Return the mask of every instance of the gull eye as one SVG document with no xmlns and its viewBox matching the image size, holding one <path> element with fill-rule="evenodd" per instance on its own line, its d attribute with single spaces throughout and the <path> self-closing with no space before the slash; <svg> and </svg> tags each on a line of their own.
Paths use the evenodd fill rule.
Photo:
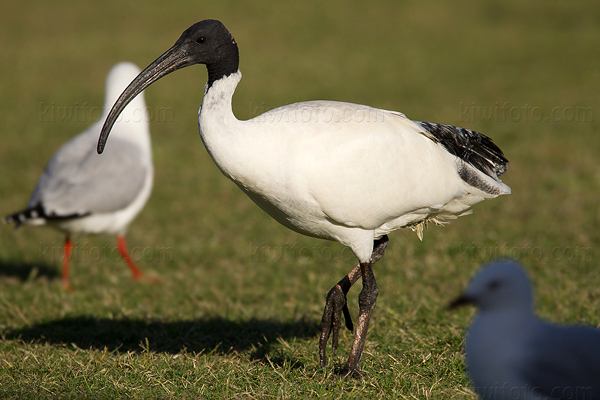
<svg viewBox="0 0 600 400">
<path fill-rule="evenodd" d="M 196 39 L 196 43 L 201 44 L 205 43 L 206 39 L 204 36 L 202 36 Z"/>
</svg>

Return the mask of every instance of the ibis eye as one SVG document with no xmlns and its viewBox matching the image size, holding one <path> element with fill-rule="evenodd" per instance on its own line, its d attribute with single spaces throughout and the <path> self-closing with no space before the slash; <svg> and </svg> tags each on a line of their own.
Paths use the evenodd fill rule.
<svg viewBox="0 0 600 400">
<path fill-rule="evenodd" d="M 495 280 L 495 281 L 490 282 L 488 285 L 488 289 L 493 290 L 494 290 L 498 289 L 501 285 L 500 281 Z"/>
<path fill-rule="evenodd" d="M 206 40 L 206 38 L 204 37 L 200 37 L 196 39 L 196 42 L 199 44 L 203 44 Z"/>
</svg>

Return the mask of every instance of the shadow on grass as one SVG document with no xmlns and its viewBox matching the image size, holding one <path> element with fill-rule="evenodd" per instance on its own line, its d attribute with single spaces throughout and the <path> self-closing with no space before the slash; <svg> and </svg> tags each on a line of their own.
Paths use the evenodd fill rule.
<svg viewBox="0 0 600 400">
<path fill-rule="evenodd" d="M 59 276 L 56 266 L 40 263 L 31 263 L 6 260 L 0 260 L 0 277 L 13 277 L 23 281 L 34 279 L 38 277 L 45 277 L 49 279 L 57 279 Z"/>
<path fill-rule="evenodd" d="M 68 346 L 75 345 L 79 348 L 115 351 L 120 352 L 142 352 L 146 350 L 154 352 L 162 352 L 174 354 L 184 351 L 199 353 L 210 353 L 225 354 L 247 350 L 251 350 L 251 359 L 264 360 L 270 353 L 272 344 L 281 339 L 315 337 L 320 330 L 318 323 L 302 319 L 296 322 L 281 322 L 266 320 L 231 321 L 218 317 L 185 321 L 164 322 L 126 319 L 113 319 L 82 316 L 62 319 L 4 332 L 3 339 L 20 340 L 24 342 L 45 343 Z M 297 360 L 288 360 L 293 364 L 297 364 Z"/>
</svg>

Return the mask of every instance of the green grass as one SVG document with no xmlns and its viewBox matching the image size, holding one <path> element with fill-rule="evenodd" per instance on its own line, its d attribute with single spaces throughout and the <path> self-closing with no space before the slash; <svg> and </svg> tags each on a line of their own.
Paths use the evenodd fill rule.
<svg viewBox="0 0 600 400">
<path fill-rule="evenodd" d="M 172 45 L 184 28 L 203 18 L 221 18 L 239 42 L 244 77 L 234 98 L 234 110 L 240 119 L 277 106 L 301 100 L 330 99 L 363 103 L 406 113 L 410 118 L 455 124 L 484 132 L 500 145 L 512 163 L 504 179 L 514 193 L 476 206 L 475 213 L 443 228 L 430 227 L 421 243 L 411 231 L 394 232 L 385 258 L 375 266 L 380 292 L 367 343 L 362 367 L 371 374 L 361 381 L 339 380 L 334 372 L 344 363 L 351 340 L 350 332 L 342 332 L 340 349 L 328 368 L 319 368 L 317 355 L 319 324 L 325 293 L 355 264 L 351 254 L 340 245 L 300 236 L 276 224 L 219 173 L 201 145 L 195 119 L 207 73 L 200 67 L 181 71 L 152 86 L 145 95 L 150 110 L 170 110 L 169 118 L 156 118 L 151 124 L 156 174 L 153 196 L 126 236 L 144 272 L 161 280 L 156 284 L 132 282 L 125 264 L 114 256 L 114 238 L 79 238 L 71 272 L 75 293 L 63 291 L 59 282 L 62 234 L 46 229 L 0 227 L 0 398 L 337 398 L 474 399 L 462 362 L 461 345 L 472 310 L 448 312 L 444 309 L 482 263 L 498 257 L 515 256 L 526 266 L 535 283 L 539 314 L 554 321 L 598 325 L 600 291 L 599 246 L 600 140 L 597 127 L 600 113 L 600 7 L 597 2 L 460 1 L 449 3 L 379 0 L 353 5 L 339 2 L 213 1 L 140 2 L 132 4 L 111 0 L 101 3 L 65 1 L 4 4 L 0 19 L 0 77 L 0 169 L 0 215 L 23 208 L 47 160 L 59 145 L 88 126 L 102 103 L 105 73 L 117 61 L 130 60 L 143 67 Z M 349 294 L 350 309 L 356 315 L 359 284 Z M 60 118 L 63 110 L 73 110 L 72 118 Z"/>
</svg>

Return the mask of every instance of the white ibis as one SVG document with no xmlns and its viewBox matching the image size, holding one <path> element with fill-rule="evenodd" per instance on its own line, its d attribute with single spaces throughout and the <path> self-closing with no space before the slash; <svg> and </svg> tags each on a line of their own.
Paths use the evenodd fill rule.
<svg viewBox="0 0 600 400">
<path fill-rule="evenodd" d="M 476 392 L 484 399 L 510 400 L 539 399 L 600 399 L 600 330 L 584 326 L 561 326 L 548 323 L 536 317 L 530 280 L 523 269 L 516 262 L 504 260 L 488 264 L 473 278 L 463 295 L 451 304 L 455 307 L 469 302 L 479 309 L 468 330 L 466 340 L 466 358 L 467 368 Z"/>
<path fill-rule="evenodd" d="M 237 120 L 232 111 L 232 96 L 241 77 L 237 44 L 223 24 L 215 19 L 196 23 L 186 30 L 173 46 L 141 72 L 120 96 L 105 122 L 98 144 L 98 151 L 102 152 L 113 123 L 126 105 L 139 93 L 158 79 L 178 69 L 197 64 L 206 64 L 208 78 L 198 116 L 200 136 L 207 150 L 222 173 L 238 185 L 258 206 L 283 225 L 305 235 L 336 241 L 349 247 L 360 263 L 328 293 L 323 317 L 320 344 L 320 365 L 326 365 L 326 346 L 331 332 L 333 351 L 337 348 L 341 317 L 343 311 L 347 327 L 352 330 L 346 302 L 346 292 L 362 276 L 363 288 L 359 296 L 359 318 L 350 355 L 344 371 L 360 377 L 360 362 L 369 322 L 378 292 L 371 265 L 383 256 L 388 240 L 387 233 L 403 227 L 411 227 L 421 235 L 427 221 L 439 224 L 468 213 L 474 203 L 511 192 L 497 177 L 507 169 L 507 160 L 490 139 L 476 132 L 447 125 L 411 121 L 402 114 L 355 104 L 329 101 L 304 102 L 276 108 L 247 121 Z"/>
<path fill-rule="evenodd" d="M 114 140 L 101 157 L 96 152 L 97 138 L 108 112 L 124 88 L 141 71 L 133 63 L 123 62 L 115 65 L 110 71 L 106 80 L 106 95 L 103 113 L 100 120 L 59 148 L 47 165 L 37 184 L 26 209 L 6 217 L 4 222 L 14 222 L 18 228 L 19 224 L 38 225 L 48 225 L 66 233 L 64 248 L 62 279 L 66 289 L 72 289 L 69 283 L 69 264 L 72 248 L 71 235 L 98 234 L 117 235 L 119 251 L 131 270 L 135 280 L 143 276 L 128 253 L 124 237 L 125 231 L 130 223 L 143 208 L 150 195 L 153 181 L 153 171 L 148 114 L 143 96 L 139 96 L 124 109 L 122 117 L 116 123 L 113 130 Z"/>
</svg>

